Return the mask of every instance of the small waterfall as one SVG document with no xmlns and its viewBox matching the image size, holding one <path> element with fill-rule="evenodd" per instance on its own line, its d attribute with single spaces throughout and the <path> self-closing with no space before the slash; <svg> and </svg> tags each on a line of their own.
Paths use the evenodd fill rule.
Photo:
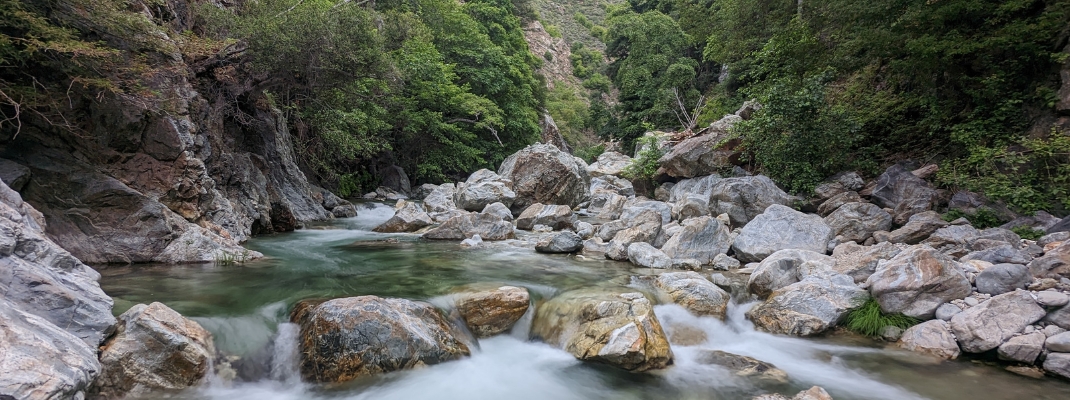
<svg viewBox="0 0 1070 400">
<path fill-rule="evenodd" d="M 534 316 L 534 311 L 536 306 L 533 300 L 524 315 L 518 320 L 510 330 L 509 335 L 521 341 L 527 341 L 529 338 Z"/>
<path fill-rule="evenodd" d="M 270 375 L 271 379 L 285 383 L 300 383 L 299 362 L 299 351 L 298 347 L 299 335 L 299 325 L 287 322 L 278 324 L 277 336 L 274 344 L 273 355 L 271 363 Z"/>
</svg>

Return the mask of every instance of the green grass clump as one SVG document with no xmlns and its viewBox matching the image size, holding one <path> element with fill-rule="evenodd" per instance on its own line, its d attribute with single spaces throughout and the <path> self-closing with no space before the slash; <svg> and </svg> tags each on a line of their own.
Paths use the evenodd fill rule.
<svg viewBox="0 0 1070 400">
<path fill-rule="evenodd" d="M 894 326 L 905 329 L 922 322 L 918 319 L 900 314 L 886 314 L 881 311 L 880 306 L 875 299 L 870 298 L 863 306 L 850 312 L 845 319 L 842 325 L 851 331 L 868 336 L 879 336 L 884 327 L 889 326 Z"/>
<path fill-rule="evenodd" d="M 1023 225 L 1021 226 L 1016 226 L 1010 230 L 1019 235 L 1022 239 L 1037 240 L 1042 237 L 1047 233 L 1042 230 L 1035 229 L 1029 226 Z"/>
<path fill-rule="evenodd" d="M 956 209 L 950 210 L 943 215 L 943 219 L 948 222 L 964 217 L 976 228 L 981 229 L 996 227 L 1000 226 L 1003 222 L 996 212 L 988 208 L 983 207 L 978 209 L 972 214 Z"/>
</svg>

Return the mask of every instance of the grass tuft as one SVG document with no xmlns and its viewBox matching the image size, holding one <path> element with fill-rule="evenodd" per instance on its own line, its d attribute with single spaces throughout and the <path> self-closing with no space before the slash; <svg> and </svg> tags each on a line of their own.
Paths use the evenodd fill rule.
<svg viewBox="0 0 1070 400">
<path fill-rule="evenodd" d="M 842 324 L 847 329 L 857 333 L 872 337 L 879 336 L 884 327 L 889 326 L 894 326 L 905 329 L 922 322 L 918 319 L 900 314 L 886 314 L 881 311 L 880 306 L 875 299 L 870 298 L 863 306 L 850 312 L 847 316 Z"/>
</svg>

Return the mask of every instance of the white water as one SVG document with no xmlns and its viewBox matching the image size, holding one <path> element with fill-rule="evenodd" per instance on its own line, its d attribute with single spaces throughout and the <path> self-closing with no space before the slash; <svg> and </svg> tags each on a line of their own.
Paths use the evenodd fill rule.
<svg viewBox="0 0 1070 400">
<path fill-rule="evenodd" d="M 277 381 L 285 384 L 294 385 L 300 383 L 299 362 L 299 325 L 287 322 L 279 324 L 275 341 L 273 345 L 272 364 L 271 363 L 270 374 L 271 380 Z"/>
</svg>

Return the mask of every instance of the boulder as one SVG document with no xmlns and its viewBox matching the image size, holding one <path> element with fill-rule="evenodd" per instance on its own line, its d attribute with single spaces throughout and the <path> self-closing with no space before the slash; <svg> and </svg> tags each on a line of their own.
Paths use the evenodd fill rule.
<svg viewBox="0 0 1070 400">
<path fill-rule="evenodd" d="M 414 202 L 408 202 L 400 199 L 395 207 L 395 214 L 388 220 L 373 229 L 373 231 L 384 233 L 413 232 L 431 225 L 433 222 L 432 218 L 425 212 L 423 206 Z"/>
<path fill-rule="evenodd" d="M 711 215 L 728 214 L 733 226 L 743 226 L 759 215 L 765 212 L 768 207 L 774 204 L 788 206 L 796 199 L 776 186 L 774 182 L 765 175 L 728 178 L 717 181 L 710 189 L 710 198 L 709 203 Z"/>
<path fill-rule="evenodd" d="M 639 242 L 651 243 L 657 238 L 661 231 L 661 226 L 658 215 L 650 210 L 641 214 L 630 222 L 636 224 L 626 229 L 618 231 L 608 243 L 608 248 L 605 254 L 607 258 L 615 260 L 624 260 L 628 258 L 627 253 L 627 249 L 631 244 Z"/>
<path fill-rule="evenodd" d="M 912 244 L 916 244 L 920 243 L 939 229 L 948 226 L 947 222 L 943 221 L 941 217 L 938 213 L 931 211 L 924 211 L 910 217 L 908 222 L 901 227 L 885 235 L 874 234 L 874 238 L 879 242 L 886 242 Z"/>
<path fill-rule="evenodd" d="M 884 242 L 871 246 L 862 246 L 852 242 L 848 242 L 839 245 L 834 248 L 832 256 L 835 260 L 834 271 L 853 277 L 856 283 L 865 282 L 870 276 L 874 274 L 880 261 L 891 259 L 902 251 L 900 245 Z"/>
<path fill-rule="evenodd" d="M 2 182 L 13 190 L 17 192 L 21 190 L 29 180 L 32 173 L 29 168 L 13 161 L 0 158 L 0 182 Z"/>
<path fill-rule="evenodd" d="M 572 253 L 578 251 L 584 247 L 583 240 L 578 234 L 568 231 L 553 234 L 553 235 L 543 239 L 538 242 L 535 247 L 536 251 L 542 253 Z"/>
<path fill-rule="evenodd" d="M 441 240 L 463 240 L 478 234 L 484 240 L 503 240 L 515 238 L 512 223 L 502 220 L 499 216 L 488 214 L 470 213 L 451 218 L 443 224 L 423 234 L 422 238 Z"/>
<path fill-rule="evenodd" d="M 672 182 L 665 182 L 658 186 L 655 190 L 654 195 L 654 199 L 659 201 L 668 202 L 671 194 L 671 188 L 676 184 Z"/>
<path fill-rule="evenodd" d="M 1053 352 L 1070 353 L 1070 332 L 1061 332 L 1063 333 L 1056 334 L 1046 338 L 1044 342 L 1044 347 L 1048 350 Z"/>
<path fill-rule="evenodd" d="M 935 312 L 934 317 L 939 320 L 948 321 L 955 315 L 961 312 L 963 310 L 959 306 L 951 303 L 945 303 L 938 307 Z"/>
<path fill-rule="evenodd" d="M 846 203 L 824 218 L 825 223 L 832 229 L 834 237 L 839 236 L 845 241 L 854 241 L 860 243 L 871 237 L 875 231 L 888 231 L 892 225 L 892 216 L 876 205 L 868 203 L 855 202 L 853 203 Z"/>
<path fill-rule="evenodd" d="M 630 220 L 635 218 L 640 214 L 645 212 L 652 211 L 661 216 L 661 224 L 668 224 L 672 219 L 672 206 L 666 203 L 660 201 L 636 199 L 636 201 L 626 203 L 622 212 L 620 218 L 624 220 Z"/>
<path fill-rule="evenodd" d="M 865 180 L 857 173 L 852 171 L 850 172 L 842 172 L 835 175 L 829 179 L 815 187 L 814 194 L 818 199 L 825 200 L 830 199 L 844 193 L 854 192 L 857 197 L 857 191 L 862 189 L 865 185 Z"/>
<path fill-rule="evenodd" d="M 663 273 L 654 277 L 648 277 L 652 286 L 667 297 L 670 301 L 684 307 L 694 315 L 724 318 L 731 298 L 730 294 L 696 272 L 675 272 Z"/>
<path fill-rule="evenodd" d="M 702 265 L 712 264 L 715 258 L 720 255 L 724 255 L 730 248 L 732 241 L 732 236 L 727 226 L 717 219 L 706 216 L 695 217 L 683 221 L 680 231 L 667 240 L 662 249 L 666 255 L 674 259 L 695 259 Z"/>
<path fill-rule="evenodd" d="M 1048 313 L 1043 320 L 1048 323 L 1070 331 L 1070 305 L 1065 305 Z"/>
<path fill-rule="evenodd" d="M 729 256 L 726 254 L 719 254 L 714 257 L 712 265 L 715 270 L 720 270 L 725 271 L 732 270 L 740 268 L 741 264 L 738 260 Z"/>
<path fill-rule="evenodd" d="M 536 144 L 527 147 L 506 158 L 498 170 L 499 175 L 512 181 L 512 188 L 516 193 L 516 200 L 511 206 L 514 211 L 520 211 L 535 203 L 567 205 L 571 208 L 577 206 L 588 198 L 590 178 L 587 173 L 587 165 L 580 159 L 560 150 L 555 146 L 544 144 Z"/>
<path fill-rule="evenodd" d="M 1046 358 L 1043 364 L 1044 370 L 1060 377 L 1070 379 L 1070 353 L 1050 353 Z"/>
<path fill-rule="evenodd" d="M 497 202 L 488 205 L 480 212 L 483 214 L 490 214 L 498 216 L 507 221 L 513 221 L 513 216 L 509 208 L 502 203 Z"/>
<path fill-rule="evenodd" d="M 469 355 L 473 342 L 467 337 L 463 336 L 430 304 L 402 299 L 379 298 L 373 295 L 330 300 L 298 312 L 295 307 L 294 322 L 300 324 L 300 370 L 303 379 L 310 382 L 327 383 L 341 383 L 365 376 L 397 371 L 459 359 Z"/>
<path fill-rule="evenodd" d="M 849 203 L 862 203 L 864 201 L 857 192 L 851 191 L 840 193 L 829 198 L 819 205 L 818 210 L 818 214 L 824 217 L 826 217 L 836 211 L 840 207 Z"/>
<path fill-rule="evenodd" d="M 877 180 L 871 198 L 874 203 L 881 207 L 893 209 L 894 221 L 898 224 L 904 224 L 911 216 L 931 209 L 938 196 L 937 191 L 930 186 L 925 180 L 915 175 L 903 164 L 896 164 L 886 170 Z"/>
<path fill-rule="evenodd" d="M 392 165 L 380 171 L 381 186 L 388 188 L 398 193 L 405 195 L 410 195 L 412 191 L 410 181 L 407 175 L 401 167 L 394 165 Z"/>
<path fill-rule="evenodd" d="M 706 365 L 715 365 L 723 367 L 727 369 L 737 376 L 752 379 L 762 384 L 780 385 L 787 384 L 789 380 L 787 373 L 773 365 L 750 357 L 738 355 L 717 350 L 708 350 L 704 349 L 699 351 L 695 358 L 695 362 Z"/>
<path fill-rule="evenodd" d="M 1070 232 L 1070 216 L 1067 216 L 1058 222 L 1047 229 L 1045 233 L 1050 234 L 1061 232 Z"/>
<path fill-rule="evenodd" d="M 39 316 L 20 310 L 4 296 L 0 296 L 0 372 L 0 398 L 11 399 L 84 399 L 90 385 L 102 370 L 97 358 L 95 345 L 89 345 L 80 338 Z"/>
<path fill-rule="evenodd" d="M 835 264 L 835 259 L 823 254 L 805 250 L 788 249 L 778 251 L 763 260 L 750 275 L 747 286 L 749 292 L 763 299 L 767 297 L 776 290 L 797 282 L 812 274 L 830 273 L 833 269 Z"/>
<path fill-rule="evenodd" d="M 797 393 L 794 397 L 789 398 L 780 394 L 767 394 L 754 397 L 752 400 L 834 400 L 823 388 L 814 385 L 811 389 Z"/>
<path fill-rule="evenodd" d="M 1042 256 L 1031 261 L 1028 266 L 1033 276 L 1040 278 L 1053 278 L 1057 279 L 1064 278 L 1070 278 L 1070 241 L 1066 241 L 1048 251 Z"/>
<path fill-rule="evenodd" d="M 995 264 L 1007 263 L 1012 264 L 1020 264 L 1025 265 L 1032 261 L 1033 257 L 1024 251 L 1018 249 L 1014 246 L 998 241 L 993 246 L 980 250 L 971 252 L 960 258 L 961 261 L 980 260 Z M 984 245 L 989 244 L 990 240 L 979 240 L 972 243 L 975 245 Z"/>
<path fill-rule="evenodd" d="M 411 198 L 414 200 L 423 200 L 427 198 L 433 191 L 440 186 L 428 183 L 424 183 L 418 187 L 413 190 Z M 451 182 L 449 185 L 453 185 Z"/>
<path fill-rule="evenodd" d="M 628 198 L 613 192 L 602 192 L 593 194 L 588 209 L 588 213 L 595 214 L 598 219 L 608 221 L 616 220 L 620 217 Z"/>
<path fill-rule="evenodd" d="M 591 179 L 590 191 L 592 195 L 602 192 L 612 192 L 627 197 L 635 196 L 635 190 L 633 185 L 629 180 L 610 175 L 603 176 Z"/>
<path fill-rule="evenodd" d="M 1034 332 L 1032 333 L 1013 337 L 998 347 L 998 357 L 1002 360 L 1026 364 L 1030 365 L 1034 364 L 1044 348 L 1046 336 L 1041 332 Z"/>
<path fill-rule="evenodd" d="M 579 221 L 575 224 L 574 229 L 575 233 L 585 240 L 590 238 L 594 236 L 595 230 L 594 226 L 589 223 L 583 221 Z"/>
<path fill-rule="evenodd" d="M 962 354 L 948 323 L 942 320 L 930 320 L 911 327 L 906 330 L 898 342 L 899 346 L 911 351 L 931 355 L 943 359 L 955 359 Z"/>
<path fill-rule="evenodd" d="M 635 242 L 627 246 L 627 257 L 630 262 L 638 266 L 647 268 L 666 269 L 672 267 L 672 259 L 660 250 L 648 243 L 644 242 Z"/>
<path fill-rule="evenodd" d="M 1013 337 L 1027 326 L 1037 322 L 1046 315 L 1043 308 L 1036 304 L 1029 292 L 1023 291 L 1016 291 L 995 296 L 952 317 L 950 325 L 963 351 L 974 353 L 979 353 L 994 349 Z"/>
<path fill-rule="evenodd" d="M 454 295 L 455 306 L 470 331 L 479 338 L 494 336 L 508 331 L 528 310 L 530 303 L 530 297 L 527 289 L 513 286 L 501 286 L 494 288 L 473 288 Z"/>
<path fill-rule="evenodd" d="M 811 336 L 819 334 L 837 325 L 850 311 L 863 305 L 869 297 L 868 293 L 854 284 L 853 279 L 844 275 L 837 274 L 829 276 L 810 276 L 800 281 L 774 291 L 767 300 L 755 306 L 746 313 L 747 318 L 754 322 L 757 329 L 771 333 L 804 336 Z"/>
<path fill-rule="evenodd" d="M 867 280 L 870 291 L 885 313 L 901 313 L 915 318 L 928 319 L 933 317 L 936 309 L 942 304 L 968 296 L 972 291 L 972 286 L 959 265 L 949 257 L 925 245 L 918 245 L 904 250 L 891 259 L 879 261 L 876 271 Z"/>
<path fill-rule="evenodd" d="M 716 127 L 706 134 L 686 139 L 678 143 L 658 160 L 660 167 L 660 172 L 676 178 L 689 178 L 711 174 L 726 169 L 739 162 L 740 152 L 737 148 L 741 141 L 729 135 L 728 131 L 737 121 L 743 121 L 739 116 L 729 115 L 714 123 L 711 128 Z"/>
<path fill-rule="evenodd" d="M 562 205 L 544 205 L 540 203 L 535 203 L 524 210 L 516 219 L 516 225 L 518 229 L 527 230 L 532 230 L 535 225 L 545 225 L 550 227 L 555 230 L 572 229 L 577 221 L 577 217 L 573 213 L 570 207 Z"/>
<path fill-rule="evenodd" d="M 975 277 L 975 283 L 978 292 L 992 295 L 996 295 L 1011 292 L 1017 289 L 1024 289 L 1034 280 L 1026 266 L 1018 264 L 1005 264 L 996 264 L 983 270 Z"/>
<path fill-rule="evenodd" d="M 509 206 L 513 205 L 517 195 L 512 189 L 511 184 L 507 179 L 487 169 L 481 169 L 472 174 L 465 182 L 457 187 L 454 197 L 454 202 L 458 208 L 476 212 L 480 211 L 490 204 L 499 202 Z"/>
<path fill-rule="evenodd" d="M 1047 290 L 1036 293 L 1036 300 L 1039 305 L 1046 307 L 1061 307 L 1070 303 L 1070 298 L 1067 294 L 1051 290 Z"/>
<path fill-rule="evenodd" d="M 694 196 L 690 196 L 676 202 L 672 206 L 671 212 L 672 218 L 679 221 L 683 221 L 690 218 L 704 216 L 709 214 L 709 209 L 707 201 L 700 197 Z"/>
<path fill-rule="evenodd" d="M 399 192 L 392 188 L 384 186 L 378 186 L 374 192 L 365 195 L 365 198 L 369 198 L 369 195 L 376 199 L 383 200 L 397 200 L 408 199 L 407 194 Z"/>
<path fill-rule="evenodd" d="M 199 385 L 207 379 L 216 353 L 211 334 L 195 322 L 184 317 L 161 303 L 155 302 L 149 305 L 137 304 L 121 315 L 115 334 L 101 346 L 101 374 L 91 387 L 92 397 L 111 398 L 136 397 L 163 390 L 180 390 Z"/>
<path fill-rule="evenodd" d="M 791 249 L 807 250 L 825 254 L 829 241 L 833 238 L 831 229 L 819 216 L 801 213 L 783 205 L 775 204 L 770 206 L 761 214 L 757 216 L 745 226 L 733 243 L 732 247 L 738 259 L 743 262 L 755 262 L 760 261 L 778 250 Z"/>
<path fill-rule="evenodd" d="M 610 365 L 630 371 L 638 372 L 664 368 L 672 363 L 672 353 L 667 339 L 660 323 L 654 313 L 652 304 L 641 293 L 624 293 L 605 291 L 580 290 L 563 293 L 542 304 L 537 310 L 532 329 L 533 336 L 574 355 L 577 359 Z"/>
<path fill-rule="evenodd" d="M 715 184 L 723 178 L 716 174 L 710 174 L 712 175 L 681 180 L 672 186 L 669 190 L 669 203 L 675 203 L 685 198 L 692 196 L 696 196 L 705 199 L 709 199 Z"/>
<path fill-rule="evenodd" d="M 620 153 L 612 151 L 607 151 L 598 156 L 596 161 L 585 168 L 590 177 L 599 177 L 608 175 L 615 176 L 620 176 L 623 171 L 634 162 L 632 158 Z"/>
<path fill-rule="evenodd" d="M 437 186 L 424 197 L 423 204 L 427 212 L 434 218 L 436 214 L 447 213 L 458 209 L 454 200 L 456 193 L 456 186 L 452 183 L 446 183 Z"/>
</svg>

